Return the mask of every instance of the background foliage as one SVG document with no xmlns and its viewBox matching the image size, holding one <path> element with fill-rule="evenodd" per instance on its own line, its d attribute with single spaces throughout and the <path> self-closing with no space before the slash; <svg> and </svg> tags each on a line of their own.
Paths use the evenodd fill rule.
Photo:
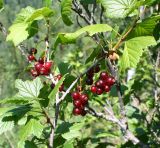
<svg viewBox="0 0 160 148">
<path fill-rule="evenodd" d="M 0 21 L 6 29 L 9 34 L 6 41 L 4 34 L 1 32 L 0 41 L 0 47 L 1 51 L 0 58 L 0 102 L 1 106 L 0 113 L 0 135 L 0 147 L 4 148 L 13 147 L 27 147 L 25 148 L 47 147 L 50 128 L 40 109 L 46 108 L 50 116 L 54 116 L 54 109 L 53 108 L 55 101 L 51 99 L 55 97 L 59 87 L 65 78 L 65 89 L 67 89 L 74 79 L 94 62 L 95 58 L 100 52 L 101 46 L 89 37 L 97 33 L 105 32 L 104 40 L 108 41 L 106 49 L 110 49 L 112 44 L 117 44 L 118 32 L 122 35 L 127 31 L 134 21 L 140 6 L 145 5 L 145 13 L 140 15 L 140 19 L 127 37 L 125 43 L 117 52 L 121 59 L 116 63 L 119 69 L 119 75 L 121 79 L 121 84 L 128 123 L 128 128 L 142 142 L 143 146 L 154 147 L 160 146 L 160 122 L 159 97 L 160 99 L 159 81 L 160 71 L 158 62 L 160 29 L 159 23 L 160 17 L 160 5 L 158 0 L 114 0 L 110 1 L 104 0 L 97 0 L 79 1 L 84 8 L 77 11 L 87 12 L 93 9 L 96 1 L 97 5 L 94 15 L 95 17 L 90 24 L 95 24 L 95 21 L 101 24 L 100 15 L 103 9 L 103 25 L 88 27 L 83 19 L 79 20 L 83 28 L 78 25 L 76 13 L 72 10 L 72 0 L 62 0 L 61 4 L 57 1 L 43 0 L 13 0 L 15 1 L 4 0 L 4 7 L 0 13 Z M 84 117 L 76 117 L 72 115 L 73 104 L 69 94 L 61 105 L 60 110 L 61 110 L 59 120 L 55 132 L 54 146 L 67 148 L 78 147 L 101 147 L 142 147 L 142 145 L 135 145 L 131 142 L 124 142 L 120 129 L 117 125 L 103 119 L 94 117 L 88 114 Z M 50 82 L 43 78 L 37 78 L 32 81 L 29 81 L 33 79 L 27 71 L 30 66 L 16 45 L 22 42 L 25 47 L 22 49 L 26 52 L 32 47 L 38 48 L 38 53 L 37 57 L 40 56 L 45 48 L 44 38 L 46 37 L 47 28 L 45 24 L 46 15 L 50 20 L 50 47 L 53 52 L 51 56 L 57 66 L 53 70 L 58 74 L 60 71 L 64 76 L 55 89 L 51 94 Z M 110 102 L 116 117 L 120 119 L 121 115 L 119 109 L 118 96 L 114 85 L 110 93 L 98 97 L 90 93 L 88 85 L 85 90 L 89 95 L 89 104 L 98 112 L 103 112 L 102 104 L 106 103 L 106 99 Z M 104 61 L 101 64 L 101 70 L 107 70 Z M 133 77 L 129 80 L 130 74 L 128 68 L 134 73 Z M 84 75 L 83 87 L 85 87 L 85 81 L 86 77 Z M 95 80 L 99 77 L 97 73 Z M 101 44 L 105 44 L 102 39 Z M 44 81 L 48 84 L 45 85 Z"/>
</svg>

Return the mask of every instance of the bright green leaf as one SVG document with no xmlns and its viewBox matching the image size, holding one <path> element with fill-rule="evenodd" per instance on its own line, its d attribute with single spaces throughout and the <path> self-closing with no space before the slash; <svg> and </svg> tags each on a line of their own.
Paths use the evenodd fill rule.
<svg viewBox="0 0 160 148">
<path fill-rule="evenodd" d="M 24 23 L 16 23 L 18 24 L 13 24 L 9 29 L 10 32 L 8 36 L 7 37 L 7 41 L 13 41 L 13 42 L 15 46 L 22 42 L 23 41 L 28 38 L 29 34 L 27 30 L 28 26 L 28 24 Z"/>
<path fill-rule="evenodd" d="M 35 98 L 35 97 L 37 98 L 40 92 L 40 90 L 43 86 L 42 82 L 41 82 L 40 78 L 37 78 L 32 81 L 27 81 L 29 80 L 25 81 L 25 82 L 20 79 L 17 79 L 15 83 L 15 87 L 19 90 L 18 95 L 24 97 Z"/>
<path fill-rule="evenodd" d="M 72 25 L 73 23 L 71 20 L 70 16 L 71 17 L 72 8 L 71 10 L 72 6 L 72 0 L 62 0 L 61 5 L 61 13 L 63 22 L 68 26 Z"/>
<path fill-rule="evenodd" d="M 69 140 L 71 141 L 66 141 L 63 146 L 63 148 L 74 148 L 73 141 L 74 140 Z"/>
<path fill-rule="evenodd" d="M 67 140 L 72 140 L 70 139 L 76 138 L 81 136 L 81 132 L 79 131 L 72 131 L 62 134 L 62 137 Z"/>
<path fill-rule="evenodd" d="M 133 38 L 125 42 L 125 46 L 124 49 L 123 54 L 120 60 L 120 69 L 124 71 L 125 69 L 130 68 L 135 68 L 137 65 L 143 52 L 143 49 L 149 47 L 147 46 L 156 45 L 156 41 L 155 41 L 154 37 L 150 36 L 141 36 L 143 37 L 139 37 Z"/>
<path fill-rule="evenodd" d="M 19 136 L 20 141 L 22 142 L 26 140 L 27 140 L 28 137 L 32 135 L 37 136 L 39 138 L 41 136 L 43 129 L 43 127 L 40 123 L 40 122 L 35 119 L 30 119 L 28 123 L 27 121 L 27 124 L 20 129 Z"/>
<path fill-rule="evenodd" d="M 29 6 L 28 7 L 21 9 L 20 13 L 18 14 L 13 24 L 9 29 L 9 33 L 7 37 L 7 41 L 12 41 L 14 44 L 16 46 L 29 37 L 32 37 L 38 31 L 37 29 L 38 27 L 35 21 L 38 20 L 47 18 L 53 15 L 54 13 L 54 11 L 46 7 L 45 7 L 38 9 L 35 10 L 35 9 Z M 35 29 L 32 28 L 35 27 Z M 34 29 L 34 33 L 33 31 Z"/>
<path fill-rule="evenodd" d="M 5 132 L 13 129 L 14 125 L 14 121 L 2 121 L 2 118 L 0 118 L 0 127 L 1 131 L 0 129 L 0 135 Z"/>
<path fill-rule="evenodd" d="M 106 24 L 95 24 L 97 25 L 92 25 L 86 26 L 73 33 L 59 33 L 55 43 L 54 47 L 57 47 L 58 44 L 61 43 L 65 44 L 74 43 L 79 36 L 85 33 L 86 33 L 90 36 L 93 36 L 94 34 L 103 32 L 112 31 L 112 27 Z"/>
<path fill-rule="evenodd" d="M 103 6 L 105 9 L 105 13 L 107 17 L 114 18 L 122 18 L 126 17 L 129 13 L 131 13 L 132 8 L 135 4 L 138 1 L 136 0 L 101 0 L 101 2 Z"/>
</svg>

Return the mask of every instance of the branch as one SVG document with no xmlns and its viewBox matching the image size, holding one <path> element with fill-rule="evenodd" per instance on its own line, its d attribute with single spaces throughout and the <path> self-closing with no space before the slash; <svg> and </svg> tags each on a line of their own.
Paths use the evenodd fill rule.
<svg viewBox="0 0 160 148">
<path fill-rule="evenodd" d="M 105 119 L 107 121 L 109 121 L 116 124 L 124 131 L 125 135 L 124 134 L 125 141 L 127 141 L 131 140 L 133 143 L 133 144 L 137 145 L 136 144 L 140 143 L 139 139 L 136 138 L 132 132 L 127 129 L 125 124 L 115 116 L 112 110 L 107 107 L 104 108 L 107 114 L 101 113 L 96 112 L 95 110 L 88 106 L 86 108 L 87 112 L 93 116 L 96 116 L 94 117 Z"/>
<path fill-rule="evenodd" d="M 112 49 L 112 50 L 116 51 L 124 40 L 125 40 L 129 33 L 135 28 L 136 24 L 139 19 L 139 18 L 140 17 L 136 18 L 132 25 L 126 33 L 119 39 L 117 43 Z"/>
</svg>

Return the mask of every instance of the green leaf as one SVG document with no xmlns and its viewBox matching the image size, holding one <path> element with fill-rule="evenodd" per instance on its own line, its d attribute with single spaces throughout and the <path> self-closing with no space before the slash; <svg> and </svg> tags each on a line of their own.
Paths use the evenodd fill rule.
<svg viewBox="0 0 160 148">
<path fill-rule="evenodd" d="M 133 6 L 136 4 L 137 0 L 101 0 L 101 3 L 102 5 L 105 9 L 105 13 L 107 17 L 114 18 L 123 18 L 127 16 L 128 14 L 132 12 L 132 10 L 131 12 Z"/>
<path fill-rule="evenodd" d="M 24 104 L 29 103 L 29 99 L 32 99 L 30 98 L 21 97 L 17 96 L 15 96 L 11 98 L 7 98 L 0 100 L 0 104 Z"/>
<path fill-rule="evenodd" d="M 27 140 L 28 137 L 32 135 L 37 136 L 39 139 L 41 135 L 43 130 L 43 127 L 40 123 L 40 122 L 35 119 L 30 119 L 28 123 L 27 121 L 27 124 L 20 129 L 19 136 L 20 141 L 22 142 L 26 140 Z"/>
<path fill-rule="evenodd" d="M 28 148 L 38 148 L 36 144 L 34 142 L 30 141 L 26 140 L 28 141 L 25 141 L 25 146 L 23 147 Z"/>
<path fill-rule="evenodd" d="M 65 78 L 67 74 L 63 76 L 58 82 L 55 86 L 51 93 L 50 93 L 48 97 L 51 101 L 52 98 L 52 101 L 55 100 L 57 92 L 59 91 L 59 88 L 62 84 L 65 79 Z"/>
<path fill-rule="evenodd" d="M 70 140 L 81 136 L 81 132 L 79 131 L 72 131 L 62 134 L 62 137 L 67 140 Z"/>
<path fill-rule="evenodd" d="M 74 140 L 69 140 L 71 141 L 66 141 L 63 146 L 63 148 L 74 148 L 73 141 Z"/>
<path fill-rule="evenodd" d="M 0 0 L 0 10 L 2 10 L 4 2 L 2 1 L 4 0 Z"/>
<path fill-rule="evenodd" d="M 36 98 L 37 98 L 40 92 L 40 90 L 43 86 L 42 82 L 41 82 L 40 78 L 37 78 L 32 81 L 27 81 L 29 80 L 25 81 L 25 82 L 20 79 L 17 79 L 15 83 L 15 87 L 19 90 L 18 95 L 23 97 Z"/>
<path fill-rule="evenodd" d="M 153 31 L 155 27 L 158 22 L 159 19 L 160 21 L 160 15 L 155 16 L 151 17 L 150 17 L 146 19 L 145 19 L 141 22 L 136 24 L 136 26 L 131 32 L 128 36 L 128 39 L 135 37 L 142 36 L 149 36 L 153 35 Z"/>
<path fill-rule="evenodd" d="M 100 50 L 99 48 L 94 48 L 92 52 L 86 60 L 85 63 L 86 64 L 94 60 L 95 56 L 96 57 Z"/>
<path fill-rule="evenodd" d="M 71 17 L 72 8 L 71 10 L 72 6 L 72 0 L 62 0 L 61 5 L 61 14 L 63 22 L 68 26 L 72 25 L 73 23 L 70 17 Z"/>
<path fill-rule="evenodd" d="M 7 41 L 12 41 L 16 47 L 19 43 L 20 43 L 25 40 L 29 37 L 32 37 L 36 32 L 37 34 L 38 28 L 37 23 L 34 21 L 44 19 L 49 17 L 53 15 L 54 13 L 54 11 L 46 7 L 45 7 L 38 9 L 35 10 L 35 9 L 29 6 L 28 7 L 21 9 L 20 13 L 17 16 L 13 24 L 9 29 L 9 33 L 7 37 Z M 33 28 L 34 26 L 34 30 Z"/>
<path fill-rule="evenodd" d="M 7 41 L 13 41 L 13 42 L 15 46 L 22 42 L 23 41 L 28 38 L 29 34 L 27 30 L 28 26 L 28 24 L 24 23 L 16 23 L 18 24 L 13 24 L 9 29 L 10 32 L 8 36 L 7 37 Z"/>
<path fill-rule="evenodd" d="M 12 129 L 14 126 L 14 122 L 12 121 L 5 121 L 3 120 L 4 114 L 11 108 L 9 107 L 1 107 L 0 110 L 0 130 L 1 128 L 0 133 L 1 134 L 7 131 L 12 130 Z"/>
<path fill-rule="evenodd" d="M 106 24 L 95 24 L 97 25 L 92 25 L 86 26 L 80 29 L 73 33 L 59 33 L 57 39 L 56 39 L 54 47 L 56 48 L 59 43 L 65 44 L 74 43 L 75 43 L 76 39 L 81 35 L 85 33 L 86 33 L 90 36 L 93 36 L 94 34 L 103 32 L 112 31 L 112 27 Z"/>
<path fill-rule="evenodd" d="M 44 19 L 49 17 L 53 16 L 54 12 L 52 9 L 45 7 L 35 10 L 32 14 L 30 14 L 29 18 L 26 19 L 26 22 L 32 22 L 32 21 Z"/>
<path fill-rule="evenodd" d="M 120 69 L 124 71 L 125 70 L 128 68 L 135 68 L 137 65 L 143 52 L 143 49 L 149 47 L 147 46 L 156 45 L 156 41 L 155 41 L 154 37 L 150 36 L 141 36 L 143 37 L 139 37 L 133 38 L 125 42 L 125 46 L 124 49 L 123 54 L 120 60 Z"/>
<path fill-rule="evenodd" d="M 5 132 L 8 131 L 12 130 L 14 126 L 14 122 L 12 121 L 2 121 L 2 118 L 0 118 L 0 127 L 1 131 L 0 129 L 0 135 Z"/>
</svg>

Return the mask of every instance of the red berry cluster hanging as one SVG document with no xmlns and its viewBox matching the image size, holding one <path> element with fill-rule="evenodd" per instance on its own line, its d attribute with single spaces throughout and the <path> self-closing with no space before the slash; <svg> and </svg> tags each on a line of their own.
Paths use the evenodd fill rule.
<svg viewBox="0 0 160 148">
<path fill-rule="evenodd" d="M 92 85 L 93 83 L 93 79 L 94 73 L 98 73 L 100 70 L 100 69 L 99 65 L 98 65 L 94 67 L 89 70 L 86 74 L 86 84 L 88 85 Z"/>
<path fill-rule="evenodd" d="M 60 75 L 59 73 L 56 77 L 55 75 L 55 80 L 59 79 L 57 80 L 59 81 L 62 77 L 61 73 Z M 62 91 L 64 91 L 64 82 L 59 88 L 60 93 Z M 54 90 L 55 85 L 53 82 L 51 85 L 52 90 L 53 88 Z"/>
<path fill-rule="evenodd" d="M 115 82 L 115 79 L 111 76 L 107 74 L 109 73 L 105 72 L 101 72 L 99 78 L 100 79 L 96 81 L 94 85 L 91 86 L 91 92 L 95 94 L 100 95 L 105 92 L 109 92 L 112 86 Z"/>
<path fill-rule="evenodd" d="M 73 92 L 71 96 L 72 96 L 73 102 L 74 107 L 73 112 L 74 115 L 80 115 L 85 116 L 86 114 L 86 112 L 84 108 L 85 108 L 85 107 L 88 103 L 88 98 L 87 94 L 83 94 L 78 92 Z"/>
<path fill-rule="evenodd" d="M 39 76 L 40 75 L 49 75 L 49 73 L 50 73 L 53 62 L 51 61 L 45 61 L 47 60 L 43 57 L 44 58 L 40 57 L 38 60 L 38 62 L 36 59 L 34 55 L 37 53 L 37 49 L 35 48 L 31 48 L 29 52 L 28 59 L 31 63 L 32 62 L 35 61 L 34 66 L 34 68 L 30 70 L 32 76 L 35 77 Z"/>
</svg>

